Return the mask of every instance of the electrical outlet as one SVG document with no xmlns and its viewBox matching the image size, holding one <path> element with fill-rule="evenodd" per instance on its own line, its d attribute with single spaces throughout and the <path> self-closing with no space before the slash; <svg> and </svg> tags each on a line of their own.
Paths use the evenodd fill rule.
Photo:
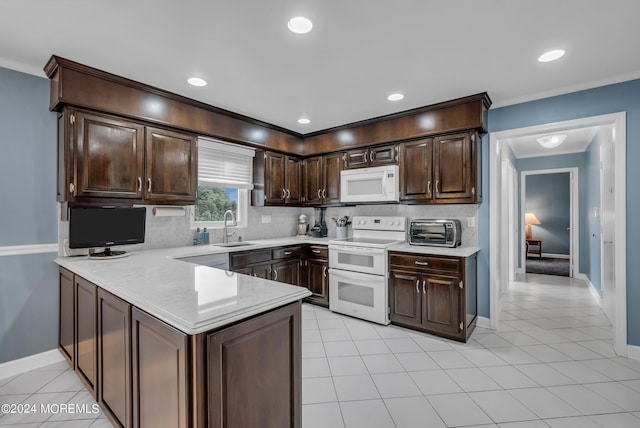
<svg viewBox="0 0 640 428">
<path fill-rule="evenodd" d="M 474 228 L 476 225 L 476 218 L 474 217 L 467 217 L 467 227 Z"/>
<path fill-rule="evenodd" d="M 271 215 L 262 215 L 261 220 L 263 224 L 270 223 L 271 223 Z"/>
</svg>

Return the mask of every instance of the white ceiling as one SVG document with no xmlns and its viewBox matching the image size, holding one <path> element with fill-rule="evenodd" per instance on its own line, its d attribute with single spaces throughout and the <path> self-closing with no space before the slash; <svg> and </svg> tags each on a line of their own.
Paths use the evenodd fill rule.
<svg viewBox="0 0 640 428">
<path fill-rule="evenodd" d="M 640 57 L 638 53 L 640 0 L 547 0 L 525 1 L 503 0 L 340 0 L 55 0 L 3 0 L 0 7 L 0 66 L 43 76 L 42 68 L 53 53 L 66 58 L 283 127 L 302 134 L 487 91 L 495 107 L 640 77 Z M 287 30 L 287 20 L 296 15 L 305 15 L 315 23 L 311 33 L 297 36 Z M 562 48 L 568 53 L 556 62 L 541 64 L 536 59 L 544 51 Z M 205 78 L 210 84 L 202 89 L 189 86 L 185 80 L 193 74 Z M 385 97 L 397 91 L 405 93 L 405 100 L 391 103 Z M 311 125 L 301 125 L 296 122 L 302 115 L 311 119 Z"/>
<path fill-rule="evenodd" d="M 597 126 L 581 128 L 545 132 L 540 134 L 534 134 L 512 138 L 506 140 L 516 158 L 523 158 L 549 156 L 563 154 L 577 153 L 586 151 L 596 134 L 602 127 Z M 567 136 L 565 140 L 558 147 L 552 148 L 544 148 L 537 142 L 537 138 L 557 134 L 562 134 Z"/>
</svg>

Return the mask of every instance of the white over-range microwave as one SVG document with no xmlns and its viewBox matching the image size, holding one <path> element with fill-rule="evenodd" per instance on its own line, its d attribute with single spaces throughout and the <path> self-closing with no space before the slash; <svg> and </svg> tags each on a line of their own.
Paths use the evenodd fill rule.
<svg viewBox="0 0 640 428">
<path fill-rule="evenodd" d="M 341 171 L 341 178 L 340 201 L 345 203 L 386 202 L 399 202 L 399 169 L 397 165 L 386 166 L 345 170 Z"/>
</svg>

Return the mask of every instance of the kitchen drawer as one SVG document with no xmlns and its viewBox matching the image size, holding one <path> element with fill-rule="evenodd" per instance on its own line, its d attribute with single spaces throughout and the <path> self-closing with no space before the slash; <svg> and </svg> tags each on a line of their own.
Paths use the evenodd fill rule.
<svg viewBox="0 0 640 428">
<path fill-rule="evenodd" d="M 302 246 L 289 246 L 291 247 L 277 248 L 272 250 L 272 260 L 276 260 L 292 258 L 300 258 L 302 254 Z"/>
<path fill-rule="evenodd" d="M 265 249 L 263 250 L 259 250 L 247 251 L 231 253 L 230 257 L 231 263 L 231 268 L 234 269 L 257 263 L 266 262 L 271 260 L 271 249 Z"/>
<path fill-rule="evenodd" d="M 309 248 L 309 252 L 308 254 L 309 258 L 313 258 L 326 259 L 328 258 L 328 248 L 327 246 L 319 245 L 310 245 Z"/>
<path fill-rule="evenodd" d="M 389 262 L 390 266 L 432 271 L 435 272 L 443 272 L 452 273 L 457 276 L 461 273 L 462 263 L 461 259 L 454 257 L 444 257 L 428 256 L 409 253 L 397 253 L 391 252 L 389 255 Z"/>
</svg>

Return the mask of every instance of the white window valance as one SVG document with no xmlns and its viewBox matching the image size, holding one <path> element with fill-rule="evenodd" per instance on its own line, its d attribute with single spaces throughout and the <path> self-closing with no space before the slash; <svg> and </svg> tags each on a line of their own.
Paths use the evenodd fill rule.
<svg viewBox="0 0 640 428">
<path fill-rule="evenodd" d="M 221 187 L 230 187 L 242 189 L 253 189 L 252 164 L 255 153 L 255 149 L 208 138 L 198 137 L 198 178 L 199 184 Z"/>
</svg>

